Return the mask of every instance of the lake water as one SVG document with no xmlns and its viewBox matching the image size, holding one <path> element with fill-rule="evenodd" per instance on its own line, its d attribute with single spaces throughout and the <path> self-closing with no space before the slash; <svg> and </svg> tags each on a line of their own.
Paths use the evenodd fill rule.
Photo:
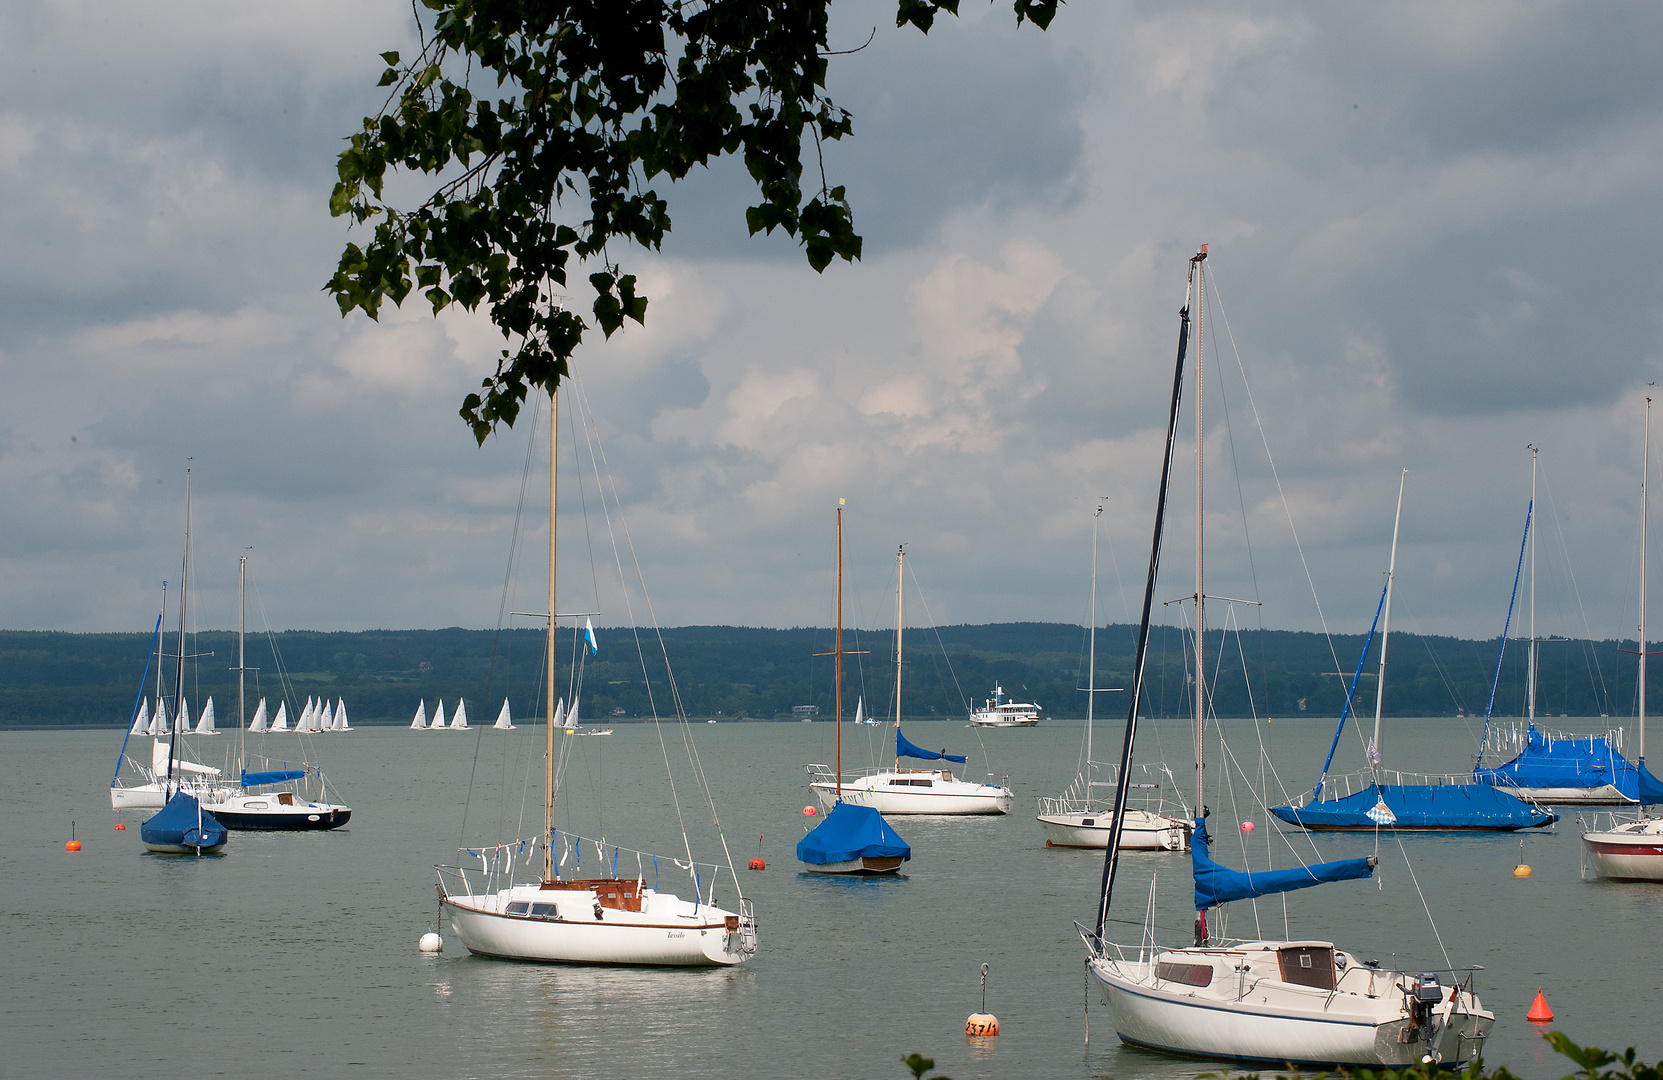
<svg viewBox="0 0 1663 1080">
<path fill-rule="evenodd" d="M 848 881 L 799 874 L 793 852 L 810 798 L 803 764 L 832 760 L 833 724 L 695 724 L 692 729 L 743 887 L 758 911 L 762 944 L 754 961 L 737 969 L 682 971 L 546 967 L 472 958 L 448 932 L 442 955 L 419 954 L 415 942 L 436 920 L 433 864 L 455 862 L 470 781 L 474 791 L 467 841 L 537 830 L 540 766 L 527 783 L 508 755 L 541 740 L 535 730 L 428 733 L 385 727 L 307 738 L 355 814 L 346 830 L 317 835 L 234 834 L 223 858 L 162 858 L 143 852 L 135 815 L 110 812 L 106 791 L 122 740 L 118 730 L 1 732 L 0 853 L 4 867 L 0 927 L 0 1076 L 48 1076 L 666 1077 L 905 1078 L 900 1056 L 920 1051 L 949 1077 L 1180 1080 L 1217 1068 L 1121 1047 L 1106 1011 L 1093 999 L 1086 1038 L 1084 950 L 1071 924 L 1093 918 L 1101 854 L 1047 848 L 1033 815 L 1035 796 L 1059 793 L 1077 768 L 1082 725 L 1049 719 L 1034 730 L 974 731 L 957 722 L 908 723 L 913 742 L 971 754 L 966 776 L 1008 775 L 1017 811 L 1002 818 L 892 819 L 915 853 L 903 879 Z M 1476 989 L 1498 1018 L 1485 1058 L 1532 1080 L 1569 1074 L 1524 1015 L 1540 984 L 1566 1033 L 1577 1041 L 1663 1057 L 1653 1000 L 1663 972 L 1663 886 L 1581 882 L 1574 817 L 1524 840 L 1533 877 L 1516 880 L 1517 836 L 1420 837 L 1383 841 L 1378 877 L 1286 896 L 1287 930 L 1405 967 L 1445 967 L 1426 907 L 1455 965 L 1483 964 Z M 650 725 L 622 725 L 613 737 L 577 740 L 561 822 L 621 843 L 676 854 L 680 844 L 658 736 Z M 1225 723 L 1242 776 L 1210 798 L 1216 857 L 1240 866 L 1239 837 L 1263 849 L 1284 844 L 1249 797 L 1262 739 L 1290 796 L 1310 788 L 1331 734 L 1331 720 Z M 1138 854 L 1123 859 L 1114 913 L 1141 921 L 1152 877 L 1166 943 L 1185 944 L 1192 918 L 1186 856 Z M 1391 721 L 1388 765 L 1453 771 L 1471 765 L 1474 720 Z M 1188 762 L 1186 727 L 1176 719 L 1147 726 L 1143 758 Z M 1375 850 L 1371 836 L 1288 837 L 1306 857 L 1337 858 Z M 980 1008 L 979 965 L 988 962 L 987 1007 L 1003 1025 L 999 1039 L 967 1040 L 963 1019 Z M 845 730 L 845 765 L 865 763 L 888 742 L 889 728 Z M 710 836 L 709 817 L 683 770 L 677 791 L 690 832 Z M 1281 898 L 1257 903 L 1263 934 L 1284 934 Z M 303 755 L 291 735 L 266 737 L 267 752 L 293 760 Z M 1229 933 L 1253 935 L 1253 905 L 1235 904 Z M 745 871 L 760 836 L 765 872 Z M 664 729 L 672 759 L 682 755 L 679 732 Z M 1598 720 L 1557 722 L 1574 730 L 1604 730 Z M 204 741 L 211 760 L 235 735 Z M 84 850 L 65 853 L 73 820 Z M 717 903 L 733 902 L 732 881 L 717 889 Z M 1359 758 L 1349 734 L 1341 760 Z M 694 853 L 720 858 L 707 839 Z"/>
</svg>

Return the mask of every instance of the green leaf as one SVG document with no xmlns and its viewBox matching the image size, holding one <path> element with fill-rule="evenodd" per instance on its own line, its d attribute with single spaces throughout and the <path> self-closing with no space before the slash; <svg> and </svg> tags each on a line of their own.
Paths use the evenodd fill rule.
<svg viewBox="0 0 1663 1080">
<path fill-rule="evenodd" d="M 398 51 L 387 51 L 379 54 L 382 60 L 389 65 L 395 65 L 399 63 L 400 55 Z"/>
</svg>

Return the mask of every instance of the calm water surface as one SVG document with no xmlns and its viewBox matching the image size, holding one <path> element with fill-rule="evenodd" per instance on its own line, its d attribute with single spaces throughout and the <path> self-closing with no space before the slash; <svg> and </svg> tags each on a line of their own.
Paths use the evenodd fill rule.
<svg viewBox="0 0 1663 1080">
<path fill-rule="evenodd" d="M 694 725 L 732 856 L 741 866 L 760 851 L 769 869 L 739 874 L 762 922 L 760 955 L 738 970 L 670 971 L 542 967 L 471 958 L 449 934 L 444 954 L 420 955 L 415 940 L 436 921 L 433 863 L 454 862 L 470 780 L 475 792 L 467 839 L 476 843 L 535 819 L 539 790 L 506 753 L 538 735 L 372 728 L 309 739 L 356 815 L 347 830 L 317 835 L 234 834 L 222 859 L 159 858 L 142 852 L 135 815 L 112 815 L 106 793 L 122 735 L 106 730 L 1 732 L 0 844 L 1 1075 L 483 1077 L 906 1077 L 900 1056 L 922 1051 L 951 1077 L 1181 1080 L 1215 1068 L 1120 1047 L 1105 1009 L 1092 1001 L 1086 1041 L 1084 950 L 1071 924 L 1092 919 L 1101 854 L 1044 848 L 1033 798 L 1059 792 L 1076 769 L 1082 726 L 1052 719 L 1034 730 L 974 731 L 949 721 L 908 725 L 914 742 L 971 753 L 967 774 L 1009 776 L 1019 811 L 1003 818 L 893 820 L 916 854 L 901 880 L 846 881 L 799 875 L 793 853 L 810 795 L 802 765 L 832 759 L 832 724 Z M 1514 879 L 1518 837 L 1415 837 L 1383 842 L 1378 877 L 1234 907 L 1229 933 L 1328 938 L 1356 954 L 1408 967 L 1443 967 L 1438 935 L 1455 964 L 1483 964 L 1477 989 L 1498 1018 L 1486 1058 L 1533 1080 L 1569 1073 L 1523 1016 L 1539 984 L 1574 1040 L 1663 1057 L 1653 1001 L 1663 974 L 1663 887 L 1582 883 L 1574 819 L 1524 840 L 1532 878 Z M 577 746 L 565 823 L 624 843 L 674 854 L 680 845 L 657 734 L 636 724 Z M 1310 787 L 1331 733 L 1330 721 L 1226 722 L 1242 777 L 1209 798 L 1217 856 L 1239 866 L 1243 839 L 1259 854 L 1284 844 L 1248 795 L 1250 781 L 1296 794 Z M 1166 944 L 1184 944 L 1191 918 L 1186 858 L 1146 853 L 1123 860 L 1115 913 L 1141 921 L 1152 880 Z M 1450 771 L 1471 763 L 1473 721 L 1394 721 L 1386 746 L 1389 765 Z M 1307 858 L 1336 858 L 1373 851 L 1372 837 L 1290 837 Z M 963 1018 L 980 1007 L 979 964 L 991 964 L 986 1003 L 1003 1024 L 998 1040 L 966 1040 Z M 1147 727 L 1149 753 L 1188 763 L 1186 728 L 1168 720 Z M 712 832 L 684 770 L 677 790 L 691 832 Z M 846 735 L 845 762 L 867 762 L 888 728 Z M 268 753 L 293 759 L 303 756 L 292 736 L 267 736 Z M 1276 768 L 1259 778 L 1259 737 Z M 72 819 L 85 850 L 65 854 Z M 211 760 L 235 735 L 205 742 Z M 1603 731 L 1600 720 L 1560 724 Z"/>
</svg>

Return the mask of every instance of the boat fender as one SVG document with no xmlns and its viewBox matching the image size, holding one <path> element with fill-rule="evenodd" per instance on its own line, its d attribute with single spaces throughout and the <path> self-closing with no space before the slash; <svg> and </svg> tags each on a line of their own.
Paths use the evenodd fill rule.
<svg viewBox="0 0 1663 1080">
<path fill-rule="evenodd" d="M 596 903 L 593 909 L 595 918 L 598 920 L 603 920 L 604 916 L 602 906 L 598 903 Z"/>
</svg>

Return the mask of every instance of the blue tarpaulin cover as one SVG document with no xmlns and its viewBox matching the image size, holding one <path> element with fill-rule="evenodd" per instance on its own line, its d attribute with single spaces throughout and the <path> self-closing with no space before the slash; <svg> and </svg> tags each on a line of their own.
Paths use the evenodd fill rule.
<svg viewBox="0 0 1663 1080">
<path fill-rule="evenodd" d="M 1310 829 L 1373 829 L 1382 826 L 1368 815 L 1382 800 L 1391 812 L 1397 830 L 1471 830 L 1504 831 L 1544 826 L 1558 819 L 1556 814 L 1531 805 L 1503 790 L 1484 784 L 1454 784 L 1446 785 L 1376 785 L 1342 798 L 1320 799 L 1300 807 L 1271 807 L 1271 812 L 1281 820 Z"/>
<path fill-rule="evenodd" d="M 910 847 L 873 808 L 839 802 L 819 825 L 797 844 L 797 855 L 800 861 L 816 865 L 851 861 L 863 857 L 899 857 L 910 861 Z"/>
<path fill-rule="evenodd" d="M 220 846 L 226 842 L 228 834 L 224 826 L 200 807 L 196 798 L 184 792 L 179 792 L 172 797 L 162 810 L 141 825 L 141 840 L 148 844 L 165 844 L 209 848 Z"/>
<path fill-rule="evenodd" d="M 1607 736 L 1578 735 L 1561 737 L 1545 733 L 1532 724 L 1528 728 L 1525 748 L 1511 760 L 1497 767 L 1474 769 L 1474 777 L 1479 783 L 1504 788 L 1594 788 L 1611 785 L 1626 799 L 1645 805 L 1663 804 L 1663 784 L 1647 770 L 1629 762 L 1615 748 Z"/>
<path fill-rule="evenodd" d="M 250 773 L 245 771 L 242 775 L 242 785 L 247 787 L 279 783 L 291 780 L 304 778 L 306 774 L 305 770 L 278 770 L 272 771 Z"/>
<path fill-rule="evenodd" d="M 1224 867 L 1210 859 L 1203 819 L 1197 818 L 1191 838 L 1195 907 L 1199 911 L 1234 900 L 1254 898 L 1335 881 L 1368 878 L 1373 872 L 1373 860 L 1365 857 L 1326 862 L 1306 867 L 1260 872 L 1241 872 Z"/>
<path fill-rule="evenodd" d="M 905 738 L 898 725 L 896 731 L 896 752 L 898 757 L 910 757 L 925 760 L 944 760 L 960 763 L 966 763 L 966 757 L 928 751 L 918 747 Z"/>
</svg>

